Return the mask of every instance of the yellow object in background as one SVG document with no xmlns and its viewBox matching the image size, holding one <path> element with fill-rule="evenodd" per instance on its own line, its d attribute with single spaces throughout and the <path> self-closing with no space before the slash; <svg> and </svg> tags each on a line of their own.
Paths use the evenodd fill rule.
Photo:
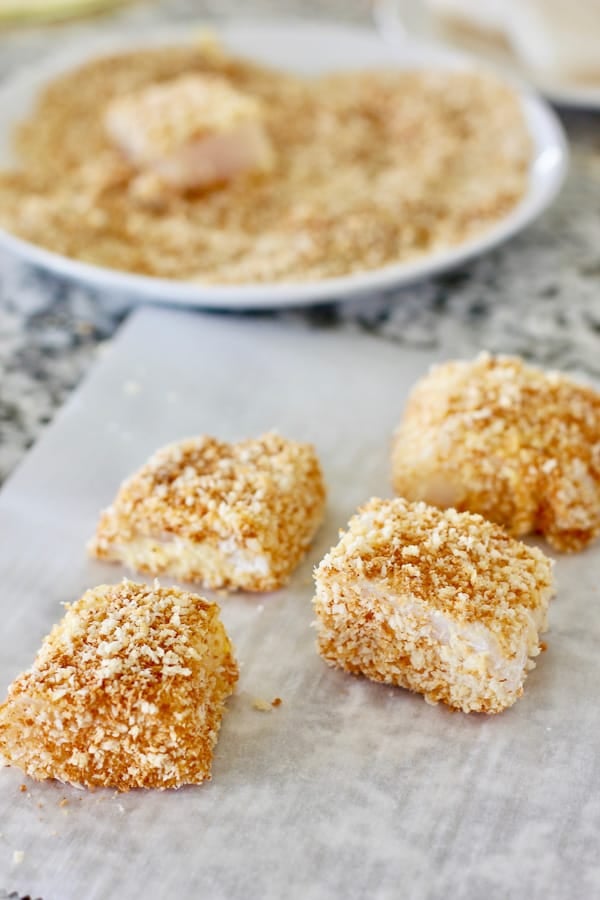
<svg viewBox="0 0 600 900">
<path fill-rule="evenodd" d="M 50 21 L 96 13 L 117 5 L 123 0 L 0 0 L 0 24 L 7 22 Z"/>
</svg>

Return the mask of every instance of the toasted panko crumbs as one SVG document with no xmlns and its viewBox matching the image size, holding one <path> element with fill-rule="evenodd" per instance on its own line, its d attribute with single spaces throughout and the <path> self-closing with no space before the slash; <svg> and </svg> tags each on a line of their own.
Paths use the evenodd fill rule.
<svg viewBox="0 0 600 900">
<path fill-rule="evenodd" d="M 0 226 L 28 241 L 84 262 L 147 275 L 189 281 L 228 283 L 314 280 L 371 270 L 455 245 L 483 232 L 515 206 L 525 192 L 531 144 L 517 96 L 491 76 L 469 72 L 379 71 L 344 73 L 308 80 L 277 72 L 197 46 L 143 50 L 95 60 L 54 80 L 41 94 L 36 109 L 19 130 L 16 142 L 19 170 L 0 174 Z M 103 112 L 111 98 L 153 83 L 196 72 L 214 72 L 257 99 L 266 110 L 265 127 L 276 152 L 275 168 L 268 174 L 247 174 L 209 191 L 167 196 L 158 204 L 147 203 L 130 188 L 135 174 L 103 132 Z"/>
</svg>

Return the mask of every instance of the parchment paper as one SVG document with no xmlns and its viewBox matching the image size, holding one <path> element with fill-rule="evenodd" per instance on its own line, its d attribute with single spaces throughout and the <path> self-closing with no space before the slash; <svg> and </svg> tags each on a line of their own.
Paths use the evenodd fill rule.
<svg viewBox="0 0 600 900">
<path fill-rule="evenodd" d="M 432 357 L 350 331 L 309 330 L 299 324 L 155 311 L 138 312 L 0 495 L 0 688 L 2 695 L 15 674 L 30 665 L 43 636 L 62 613 L 61 602 L 75 600 L 87 586 L 122 578 L 123 569 L 87 561 L 84 548 L 100 508 L 111 501 L 118 483 L 162 443 L 205 431 L 234 439 L 276 427 L 291 437 L 315 441 L 322 460 L 330 492 L 327 520 L 308 559 L 286 590 L 266 596 L 231 596 L 219 601 L 241 663 L 241 681 L 223 725 L 210 784 L 173 792 L 83 792 L 55 783 L 35 784 L 14 769 L 0 770 L 0 887 L 47 900 L 85 900 L 193 898 L 255 900 L 331 898 L 449 898 L 463 900 L 594 898 L 600 896 L 599 702 L 600 549 L 557 560 L 560 593 L 552 606 L 548 645 L 516 706 L 498 717 L 467 715 L 427 705 L 421 697 L 330 670 L 314 650 L 311 568 L 333 542 L 355 506 L 373 494 L 389 495 L 388 442 L 410 386 L 432 363 Z M 251 701 L 279 696 L 284 703 L 270 712 L 257 712 Z"/>
</svg>

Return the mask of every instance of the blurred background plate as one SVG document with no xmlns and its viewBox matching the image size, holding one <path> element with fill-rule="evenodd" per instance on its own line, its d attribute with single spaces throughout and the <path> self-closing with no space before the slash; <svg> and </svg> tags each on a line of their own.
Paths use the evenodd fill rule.
<svg viewBox="0 0 600 900">
<path fill-rule="evenodd" d="M 0 245 L 31 263 L 96 288 L 124 292 L 141 300 L 217 308 L 275 308 L 344 299 L 406 284 L 460 265 L 512 237 L 539 216 L 555 198 L 567 169 L 566 141 L 561 127 L 552 110 L 529 89 L 514 81 L 532 138 L 533 147 L 528 190 L 520 203 L 511 212 L 480 235 L 452 249 L 435 252 L 411 261 L 337 278 L 301 283 L 278 283 L 225 286 L 159 279 L 95 266 L 66 258 L 0 230 Z M 392 44 L 384 42 L 373 30 L 292 21 L 285 24 L 238 24 L 218 28 L 218 37 L 229 50 L 266 64 L 309 76 L 332 70 L 377 67 L 452 69 L 483 65 L 463 54 L 414 41 Z M 104 52 L 198 39 L 199 24 L 167 30 L 163 28 L 133 38 L 116 31 L 86 40 L 13 75 L 0 89 L 0 168 L 14 163 L 11 153 L 11 137 L 15 124 L 27 115 L 40 88 L 59 73 Z"/>
<path fill-rule="evenodd" d="M 399 48 L 406 42 L 410 43 L 416 41 L 440 44 L 459 53 L 464 53 L 478 58 L 485 64 L 492 66 L 502 75 L 530 83 L 552 103 L 564 107 L 594 111 L 600 111 L 600 81 L 585 82 L 567 78 L 564 74 L 542 74 L 531 69 L 521 60 L 506 42 L 490 31 L 469 24 L 465 21 L 446 21 L 434 14 L 425 0 L 373 0 L 374 14 L 381 33 L 385 40 Z M 597 59 L 600 65 L 600 46 Z"/>
</svg>

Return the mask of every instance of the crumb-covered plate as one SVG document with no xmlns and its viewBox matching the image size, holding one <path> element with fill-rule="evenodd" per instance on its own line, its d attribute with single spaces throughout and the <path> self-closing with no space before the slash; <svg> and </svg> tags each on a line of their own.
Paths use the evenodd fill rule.
<svg viewBox="0 0 600 900">
<path fill-rule="evenodd" d="M 253 277 L 251 265 L 247 281 L 239 272 L 232 279 L 175 277 L 157 277 L 74 259 L 67 253 L 55 252 L 6 230 L 0 231 L 0 244 L 33 264 L 96 288 L 125 292 L 144 300 L 220 308 L 270 308 L 339 300 L 408 283 L 462 264 L 510 238 L 536 218 L 551 203 L 560 188 L 567 166 L 566 144 L 561 127 L 550 109 L 528 89 L 513 85 L 531 141 L 531 155 L 523 193 L 482 225 L 465 229 L 465 238 L 453 243 L 442 234 L 429 242 L 426 248 L 399 261 L 366 267 L 347 274 L 293 276 L 284 275 Z M 389 69 L 434 73 L 449 71 L 459 77 L 482 69 L 468 57 L 414 43 L 400 49 L 388 46 L 374 32 L 333 25 L 295 23 L 286 25 L 230 25 L 219 30 L 218 37 L 227 52 L 276 69 L 307 77 L 343 70 Z M 27 116 L 41 90 L 56 77 L 101 55 L 134 49 L 197 42 L 199 29 L 188 27 L 133 36 L 111 33 L 90 39 L 13 76 L 0 90 L 0 168 L 7 169 L 15 165 L 10 139 L 16 125 Z M 399 161 L 408 148 L 398 140 Z M 382 239 L 374 228 L 374 245 Z M 393 218 L 396 214 L 394 206 L 385 214 Z M 269 245 L 261 250 L 269 261 Z M 364 222 L 357 208 L 356 223 Z M 398 208 L 397 217 L 409 215 Z M 76 219 L 76 211 L 70 210 L 67 214 Z"/>
</svg>

